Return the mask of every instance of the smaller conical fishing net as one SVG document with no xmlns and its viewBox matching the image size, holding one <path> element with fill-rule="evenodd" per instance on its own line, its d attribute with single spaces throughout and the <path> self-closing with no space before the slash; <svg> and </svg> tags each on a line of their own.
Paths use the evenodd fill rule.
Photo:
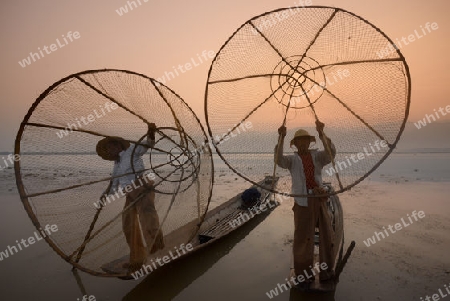
<svg viewBox="0 0 450 301">
<path fill-rule="evenodd" d="M 149 148 L 142 156 L 144 170 L 136 170 L 135 157 L 139 154 L 133 153 L 130 162 L 132 168 L 131 177 L 147 173 L 154 182 L 154 206 L 159 217 L 159 225 L 166 247 L 150 255 L 149 259 L 163 256 L 171 251 L 176 254 L 176 248 L 188 243 L 195 235 L 202 222 L 208 207 L 212 188 L 213 167 L 212 158 L 206 135 L 198 119 L 190 108 L 180 97 L 167 87 L 150 78 L 133 72 L 117 70 L 98 70 L 78 73 L 63 79 L 48 88 L 35 102 L 21 125 L 16 141 L 16 152 L 22 159 L 15 165 L 17 183 L 24 206 L 36 227 L 56 224 L 59 230 L 46 239 L 57 253 L 73 265 L 91 274 L 105 276 L 123 276 L 104 269 L 105 265 L 129 255 L 130 251 L 123 232 L 123 214 L 126 195 L 117 193 L 99 202 L 112 177 L 114 162 L 104 160 L 96 154 L 96 144 L 107 136 L 122 137 L 135 150 L 146 143 L 148 124 L 155 123 L 157 128 L 154 146 Z M 130 174 L 120 174 L 116 177 L 130 176 Z M 145 183 L 136 181 L 136 186 Z"/>
<path fill-rule="evenodd" d="M 246 22 L 230 37 L 217 54 L 210 68 L 205 97 L 206 118 L 210 136 L 214 139 L 217 152 L 229 167 L 242 177 L 255 184 L 265 175 L 272 175 L 274 168 L 274 148 L 278 141 L 278 128 L 284 124 L 288 129 L 284 145 L 284 155 L 294 154 L 296 147 L 290 148 L 290 142 L 296 130 L 303 129 L 316 137 L 317 143 L 311 147 L 323 150 L 331 157 L 332 147 L 321 142 L 315 124 L 317 120 L 325 124 L 324 134 L 334 143 L 337 153 L 335 159 L 324 167 L 322 173 L 323 181 L 332 183 L 336 192 L 342 192 L 354 186 L 376 169 L 395 147 L 405 126 L 410 104 L 410 78 L 407 64 L 400 51 L 394 49 L 392 41 L 380 30 L 359 16 L 338 8 L 313 6 L 281 9 L 263 14 Z M 275 192 L 291 195 L 291 177 L 288 170 L 276 167 L 276 175 L 280 177 Z"/>
</svg>

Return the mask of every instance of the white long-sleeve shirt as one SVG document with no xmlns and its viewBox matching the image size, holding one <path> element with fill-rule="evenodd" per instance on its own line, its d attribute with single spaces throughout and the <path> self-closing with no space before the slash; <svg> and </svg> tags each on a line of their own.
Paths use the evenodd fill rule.
<svg viewBox="0 0 450 301">
<path fill-rule="evenodd" d="M 305 174 L 302 160 L 297 152 L 291 155 L 283 155 L 283 143 L 281 143 L 277 158 L 277 147 L 275 147 L 275 152 L 274 152 L 276 164 L 282 168 L 287 169 L 290 171 L 292 182 L 292 186 L 291 193 L 298 195 L 307 195 L 308 193 Z M 323 185 L 322 176 L 322 168 L 331 162 L 331 158 L 325 150 L 319 151 L 314 149 L 310 151 L 314 166 L 314 178 L 317 185 L 321 186 Z M 300 206 L 308 207 L 307 197 L 294 197 L 295 202 Z M 333 154 L 336 151 L 333 143 L 331 141 L 330 147 Z"/>
<path fill-rule="evenodd" d="M 112 176 L 117 178 L 112 179 L 112 184 L 110 190 L 108 194 L 112 194 L 123 188 L 128 185 L 131 185 L 136 178 L 136 174 L 133 174 L 133 170 L 131 162 L 133 153 L 133 149 L 136 148 L 134 152 L 133 161 L 134 171 L 138 174 L 142 173 L 145 169 L 144 163 L 142 157 L 147 151 L 149 147 L 154 147 L 156 141 L 147 137 L 147 141 L 142 142 L 147 146 L 141 145 L 131 144 L 127 149 L 119 153 L 119 160 L 115 161 Z M 124 174 L 128 174 L 120 177 L 116 177 Z"/>
</svg>

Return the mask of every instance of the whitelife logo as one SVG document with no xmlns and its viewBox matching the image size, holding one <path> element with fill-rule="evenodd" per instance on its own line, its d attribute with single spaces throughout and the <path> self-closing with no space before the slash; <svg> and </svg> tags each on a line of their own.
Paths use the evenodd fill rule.
<svg viewBox="0 0 450 301">
<path fill-rule="evenodd" d="M 444 283 L 445 290 L 446 290 L 448 294 L 445 294 L 441 288 L 439 288 L 438 293 L 436 293 L 431 296 L 427 295 L 426 297 L 420 297 L 420 301 L 438 301 L 450 295 L 450 287 L 445 284 Z"/>
<path fill-rule="evenodd" d="M 189 243 L 185 245 L 184 243 L 179 246 L 179 248 L 175 247 L 175 250 L 176 254 L 172 253 L 172 251 L 169 251 L 169 255 L 163 256 L 163 258 L 161 258 L 151 259 L 150 264 L 148 265 L 143 265 L 141 269 L 131 274 L 134 279 L 136 280 L 151 273 L 159 267 L 161 267 L 165 264 L 166 264 L 175 259 L 193 250 L 193 244 Z M 158 266 L 156 264 L 157 262 Z"/>
<path fill-rule="evenodd" d="M 63 42 L 60 41 L 60 37 L 56 39 L 56 43 L 50 44 L 50 46 L 44 45 L 42 49 L 38 46 L 38 52 L 30 52 L 30 55 L 26 58 L 21 61 L 18 62 L 21 67 L 24 68 L 29 65 L 33 62 L 35 62 L 39 60 L 45 56 L 44 53 L 48 55 L 69 44 L 69 41 L 73 42 L 81 37 L 79 32 L 74 30 L 73 34 L 70 30 L 65 36 L 63 33 L 62 38 Z"/>
<path fill-rule="evenodd" d="M 27 239 L 23 239 L 19 242 L 20 241 L 16 240 L 17 248 L 14 246 L 10 246 L 8 245 L 6 250 L 0 252 L 0 261 L 3 261 L 5 257 L 6 258 L 15 254 L 22 250 L 22 245 L 25 249 L 26 248 L 40 240 L 41 240 L 46 237 L 51 235 L 53 231 L 53 233 L 58 231 L 58 229 L 57 225 L 51 225 L 51 226 L 47 224 L 44 229 L 40 228 L 38 234 L 38 232 L 34 232 L 34 236 L 32 236 Z"/>
<path fill-rule="evenodd" d="M 118 9 L 116 9 L 116 12 L 120 17 L 134 10 L 143 5 L 143 3 L 146 3 L 150 1 L 151 0 L 137 0 L 135 1 L 127 1 L 127 3 L 126 5 L 121 7 Z"/>
<path fill-rule="evenodd" d="M 408 35 L 408 37 L 403 37 L 399 40 L 400 39 L 396 39 L 397 43 L 391 44 L 390 43 L 384 48 L 379 51 L 376 52 L 377 56 L 381 59 L 397 51 L 397 49 L 401 49 L 404 46 L 406 46 L 415 41 L 422 38 L 433 31 L 430 30 L 437 30 L 439 27 L 437 23 L 435 22 L 432 23 L 428 22 L 423 26 L 425 26 L 425 30 L 421 25 L 420 27 L 423 35 L 420 34 L 417 29 L 415 29 L 413 34 Z"/>
<path fill-rule="evenodd" d="M 100 113 L 95 108 L 92 113 L 86 116 L 87 117 L 81 116 L 80 118 L 76 118 L 75 121 L 77 123 L 67 123 L 67 127 L 63 130 L 56 132 L 56 135 L 61 139 L 67 136 L 72 132 L 83 128 L 83 125 L 88 125 L 101 118 L 105 116 L 115 110 L 119 107 L 117 103 L 111 102 L 107 102 L 103 105 L 99 105 Z"/>
<path fill-rule="evenodd" d="M 173 66 L 173 72 L 171 71 L 166 71 L 163 76 L 157 78 L 157 81 L 162 83 L 163 84 L 167 84 L 165 83 L 177 77 L 178 77 L 182 74 L 186 73 L 186 72 L 191 70 L 195 67 L 197 67 L 201 65 L 209 59 L 213 59 L 216 53 L 212 50 L 206 51 L 208 50 L 202 50 L 204 51 L 200 54 L 197 53 L 196 58 L 192 57 L 189 61 L 183 64 L 179 64 L 177 67 Z M 159 83 L 156 83 L 157 86 L 159 86 Z"/>
<path fill-rule="evenodd" d="M 434 114 L 435 115 L 431 114 L 432 115 L 426 114 L 424 119 L 423 117 L 423 120 L 418 120 L 418 122 L 413 124 L 415 125 L 417 129 L 421 129 L 421 128 L 426 126 L 426 125 L 436 121 L 438 119 L 440 119 L 440 113 L 442 116 L 446 116 L 449 112 L 450 114 L 450 105 L 445 106 L 445 110 L 441 107 L 438 109 L 439 113 L 434 108 Z M 428 120 L 428 124 L 427 122 Z"/>
<path fill-rule="evenodd" d="M 405 218 L 401 218 L 401 223 L 397 223 L 393 226 L 389 224 L 388 228 L 391 234 L 393 234 L 403 229 L 403 227 L 407 227 L 414 223 L 413 219 L 412 218 L 413 217 L 416 222 L 420 219 L 424 218 L 425 216 L 425 212 L 423 211 L 413 211 L 411 215 L 412 215 L 412 217 L 408 214 L 407 215 L 408 219 L 410 223 L 408 223 L 403 219 Z M 378 242 L 387 237 L 389 237 L 389 233 L 385 227 L 383 227 L 384 233 L 382 232 L 374 232 L 374 236 L 371 237 L 366 240 L 363 241 L 366 246 L 369 247 L 372 245 L 376 244 L 378 239 Z"/>
<path fill-rule="evenodd" d="M 298 0 L 298 4 L 296 0 L 294 3 L 295 7 L 288 7 L 288 9 L 281 12 L 277 12 L 270 14 L 270 20 L 267 16 L 262 22 L 260 25 L 256 26 L 257 30 L 254 28 L 251 29 L 254 35 L 258 35 L 259 33 L 272 27 L 278 23 L 283 21 L 298 13 L 301 9 L 312 5 L 312 0 Z"/>
<path fill-rule="evenodd" d="M 303 270 L 304 274 L 300 274 L 296 277 L 292 277 L 289 279 L 285 278 L 286 283 L 278 283 L 276 287 L 268 292 L 266 292 L 266 296 L 267 295 L 269 299 L 274 299 L 272 298 L 276 297 L 285 291 L 289 291 L 293 286 L 293 285 L 297 285 L 316 276 L 319 273 L 328 269 L 328 267 L 326 263 L 322 262 L 323 263 L 316 262 L 313 268 L 311 265 L 309 266 L 311 270 L 310 269 L 311 274 L 312 275 L 308 274 L 307 270 Z M 316 271 L 315 270 L 317 270 L 317 274 Z"/>
<path fill-rule="evenodd" d="M 18 154 L 8 154 L 6 159 L 5 159 L 4 155 L 2 158 L 4 163 L 5 163 L 3 168 L 2 165 L 1 161 L 0 163 L 0 170 L 2 170 L 6 169 L 11 168 L 10 165 L 14 165 L 14 162 L 16 162 L 20 161 L 20 155 Z M 10 164 L 6 161 L 8 158 Z"/>
<path fill-rule="evenodd" d="M 354 165 L 355 164 L 375 154 L 382 149 L 380 147 L 384 148 L 388 147 L 388 145 L 386 141 L 382 140 L 382 141 L 378 140 L 377 139 L 372 147 L 372 143 L 369 143 L 369 146 L 372 151 L 370 153 L 366 147 L 363 148 L 364 153 L 360 152 L 356 154 L 351 154 L 350 157 L 346 156 L 345 155 L 346 161 L 337 161 L 335 162 L 335 166 L 336 168 L 331 167 L 324 171 L 326 172 L 328 176 L 333 176 L 331 175 L 338 173 L 337 170 L 343 171 L 343 170 L 352 166 L 352 161 Z"/>
</svg>

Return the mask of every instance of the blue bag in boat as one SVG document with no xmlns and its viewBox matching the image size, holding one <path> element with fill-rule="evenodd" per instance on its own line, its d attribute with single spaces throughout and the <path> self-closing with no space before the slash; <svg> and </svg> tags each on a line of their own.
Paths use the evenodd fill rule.
<svg viewBox="0 0 450 301">
<path fill-rule="evenodd" d="M 260 200 L 261 194 L 256 188 L 249 188 L 244 191 L 241 196 L 242 202 L 242 206 L 246 208 L 250 208 L 254 206 Z"/>
</svg>

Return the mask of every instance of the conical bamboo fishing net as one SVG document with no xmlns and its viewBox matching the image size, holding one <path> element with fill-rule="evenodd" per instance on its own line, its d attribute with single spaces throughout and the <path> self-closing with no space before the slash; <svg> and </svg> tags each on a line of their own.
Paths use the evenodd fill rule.
<svg viewBox="0 0 450 301">
<path fill-rule="evenodd" d="M 331 157 L 331 145 L 322 145 L 314 123 L 318 120 L 325 124 L 324 134 L 336 145 L 337 154 L 333 161 L 322 170 L 323 182 L 331 182 L 337 194 L 352 187 L 364 179 L 382 163 L 395 147 L 405 126 L 409 109 L 411 87 L 408 67 L 400 51 L 386 51 L 393 43 L 381 30 L 360 17 L 341 9 L 329 7 L 298 7 L 268 12 L 246 22 L 230 37 L 217 54 L 210 68 L 205 96 L 206 119 L 210 136 L 214 138 L 217 152 L 229 167 L 240 176 L 256 185 L 263 175 L 270 175 L 274 172 L 274 148 L 278 141 L 278 128 L 284 124 L 288 130 L 284 145 L 284 154 L 292 154 L 297 150 L 289 145 L 295 131 L 301 128 L 315 136 L 318 143 L 311 146 L 323 150 Z M 300 194 L 291 194 L 291 177 L 288 171 L 277 167 L 275 171 L 280 178 L 274 192 L 298 196 Z"/>
<path fill-rule="evenodd" d="M 167 87 L 143 75 L 123 70 L 93 70 L 68 76 L 49 87 L 34 103 L 22 123 L 16 139 L 16 153 L 22 158 L 15 165 L 17 185 L 25 208 L 36 227 L 55 224 L 59 228 L 57 232 L 47 237 L 47 241 L 57 253 L 74 266 L 95 275 L 108 276 L 122 276 L 126 274 L 111 274 L 102 269 L 103 265 L 125 256 L 130 253 L 122 228 L 122 212 L 129 209 L 124 207 L 125 198 L 124 194 L 117 194 L 101 205 L 97 202 L 112 178 L 113 162 L 104 160 L 96 154 L 96 143 L 106 136 L 118 136 L 131 143 L 131 147 L 142 145 L 147 135 L 147 124 L 155 123 L 157 127 L 154 147 L 150 148 L 142 157 L 146 172 L 154 175 L 155 204 L 165 242 L 165 248 L 152 256 L 161 256 L 190 241 L 197 231 L 207 210 L 212 190 L 213 166 L 211 153 L 204 130 L 192 110 L 180 97 Z M 135 174 L 141 174 L 143 170 L 135 171 L 135 153 L 133 153 L 131 163 Z"/>
</svg>

